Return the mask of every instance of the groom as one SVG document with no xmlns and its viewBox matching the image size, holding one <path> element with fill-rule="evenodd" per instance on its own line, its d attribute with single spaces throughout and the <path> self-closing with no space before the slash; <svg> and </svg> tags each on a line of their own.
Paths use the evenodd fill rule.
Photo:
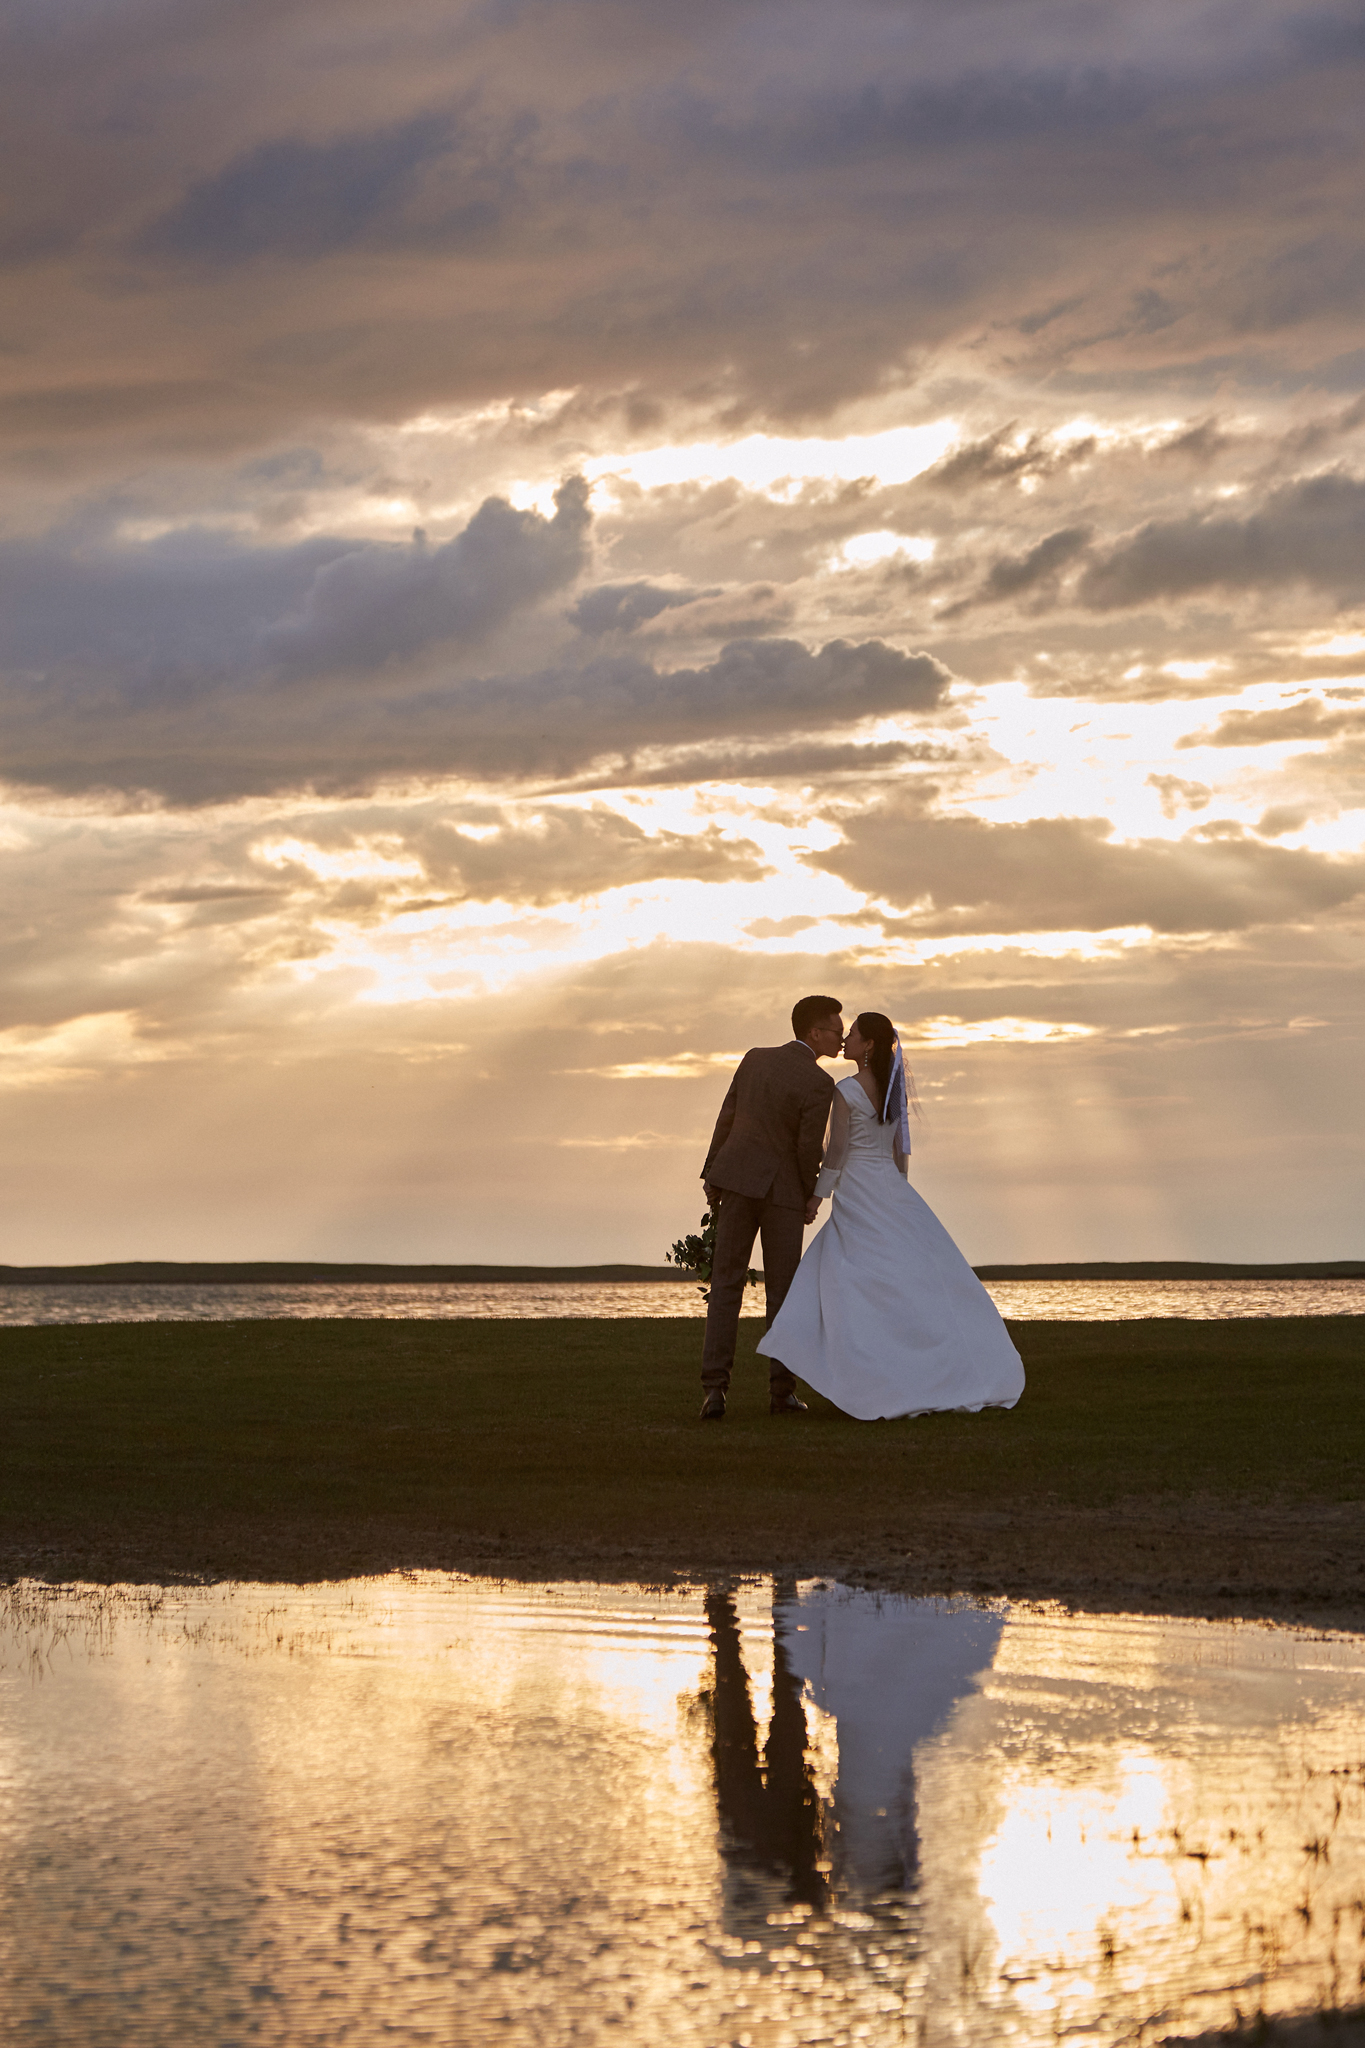
<svg viewBox="0 0 1365 2048">
<path fill-rule="evenodd" d="M 844 1040 L 840 1001 L 830 996 L 812 995 L 799 999 L 792 1012 L 793 1039 L 785 1045 L 747 1051 L 723 1102 L 702 1174 L 706 1199 L 718 1218 L 702 1366 L 703 1420 L 724 1419 L 746 1272 L 756 1236 L 761 1237 L 767 1328 L 781 1307 L 801 1258 L 804 1225 L 814 1221 L 818 1205 L 814 1193 L 834 1084 L 817 1062 L 838 1057 Z M 795 1395 L 795 1378 L 780 1361 L 769 1360 L 771 1414 L 805 1413 L 806 1405 Z"/>
</svg>

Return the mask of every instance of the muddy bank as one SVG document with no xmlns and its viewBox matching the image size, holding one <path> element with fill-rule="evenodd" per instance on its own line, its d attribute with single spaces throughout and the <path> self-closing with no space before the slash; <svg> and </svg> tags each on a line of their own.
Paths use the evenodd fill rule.
<svg viewBox="0 0 1365 2048">
<path fill-rule="evenodd" d="M 1020 1503 L 993 1508 L 945 1503 L 887 1543 L 793 1541 L 791 1530 L 750 1531 L 738 1546 L 717 1536 L 680 1546 L 648 1533 L 630 1541 L 525 1536 L 396 1523 L 254 1518 L 11 1530 L 0 1552 L 0 1571 L 6 1579 L 174 1584 L 223 1579 L 303 1583 L 405 1570 L 441 1569 L 525 1581 L 590 1580 L 671 1584 L 771 1573 L 817 1577 L 915 1595 L 954 1594 L 1054 1602 L 1092 1611 L 1162 1612 L 1187 1616 L 1270 1620 L 1365 1630 L 1365 1507 L 1317 1508 L 1309 1518 L 1294 1504 L 1253 1508 L 1198 1502 L 1123 1502 L 1105 1510 Z"/>
</svg>

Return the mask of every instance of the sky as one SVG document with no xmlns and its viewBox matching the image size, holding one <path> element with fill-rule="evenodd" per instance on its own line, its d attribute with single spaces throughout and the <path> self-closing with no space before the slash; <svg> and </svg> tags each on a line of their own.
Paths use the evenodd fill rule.
<svg viewBox="0 0 1365 2048">
<path fill-rule="evenodd" d="M 738 1055 L 788 1037 L 791 1002 L 811 991 L 893 1016 L 921 1090 L 914 1179 L 974 1261 L 1361 1257 L 1365 740 L 1365 17 L 1342 0 L 1149 0 L 1141 8 L 1042 0 L 440 0 L 14 0 L 0 64 L 0 836 L 5 875 L 0 1073 L 4 1262 L 238 1258 L 655 1263 L 700 1214 L 699 1167 Z"/>
</svg>

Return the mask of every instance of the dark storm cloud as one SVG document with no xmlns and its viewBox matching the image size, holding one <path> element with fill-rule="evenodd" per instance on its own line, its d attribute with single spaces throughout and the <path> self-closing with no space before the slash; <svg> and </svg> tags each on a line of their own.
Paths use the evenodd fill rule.
<svg viewBox="0 0 1365 2048">
<path fill-rule="evenodd" d="M 194 183 L 181 201 L 143 232 L 141 252 L 204 262 L 235 263 L 269 255 L 309 261 L 381 239 L 388 245 L 403 237 L 405 211 L 413 200 L 422 170 L 450 155 L 455 142 L 449 117 L 425 116 L 393 127 L 341 136 L 320 144 L 288 137 L 264 143 L 234 159 L 215 175 Z M 487 234 L 498 214 L 492 195 L 469 198 L 442 222 L 450 241 Z"/>
<path fill-rule="evenodd" d="M 1062 14 L 1038 0 L 990 10 L 851 0 L 837 15 L 768 5 L 674 9 L 657 0 L 511 8 L 400 0 L 377 30 L 364 11 L 300 4 L 244 13 L 215 0 L 203 8 L 63 11 L 60 63 L 50 36 L 25 17 L 10 25 L 0 104 L 9 259 L 27 272 L 9 368 L 8 440 L 35 461 L 58 430 L 81 439 L 63 395 L 99 430 L 136 444 L 195 409 L 199 434 L 251 442 L 308 416 L 390 418 L 419 406 L 578 386 L 628 390 L 646 411 L 684 392 L 726 418 L 808 419 L 884 384 L 921 351 L 979 340 L 1070 371 L 1227 361 L 1300 331 L 1313 361 L 1344 352 L 1365 284 L 1351 197 L 1359 177 L 1361 56 L 1349 35 L 1333 54 L 1308 23 L 1349 23 L 1354 9 L 1190 5 L 1177 15 L 1085 5 Z M 1002 474 L 1030 459 L 999 444 L 988 461 Z"/>
<path fill-rule="evenodd" d="M 831 851 L 806 856 L 810 865 L 835 873 L 857 888 L 914 915 L 897 929 L 921 935 L 1149 927 L 1158 932 L 1238 931 L 1255 925 L 1300 922 L 1356 899 L 1365 889 L 1365 862 L 1259 845 L 1230 828 L 1229 835 L 1131 843 L 1115 842 L 1107 819 L 1055 818 L 999 825 L 971 816 L 926 816 L 916 804 L 893 800 L 844 823 L 845 842 Z"/>
<path fill-rule="evenodd" d="M 120 639 L 86 587 L 59 644 L 63 665 L 39 669 L 23 612 L 11 641 L 0 771 L 12 781 L 66 790 L 124 790 L 195 803 L 296 788 L 357 792 L 394 778 L 564 776 L 653 747 L 727 738 L 820 732 L 878 714 L 934 712 L 943 704 L 953 677 L 937 660 L 874 641 L 831 641 L 815 653 L 792 638 L 730 641 L 706 664 L 662 670 L 632 653 L 448 680 L 439 674 L 461 624 L 472 639 L 519 600 L 532 600 L 566 579 L 581 539 L 581 498 L 566 486 L 554 521 L 487 505 L 448 549 L 434 577 L 424 549 L 314 547 L 294 569 L 295 604 L 281 602 L 288 584 L 271 584 L 278 616 L 262 622 L 229 572 L 227 596 L 192 548 L 188 598 L 174 576 L 180 553 L 157 558 L 160 613 L 142 608 L 149 589 L 141 562 L 123 604 L 127 633 Z M 218 606 L 207 618 L 198 596 L 205 585 Z M 463 578 L 469 549 L 481 573 Z"/>
<path fill-rule="evenodd" d="M 67 691 L 87 686 L 99 701 L 125 700 L 131 710 L 145 693 L 180 695 L 187 705 L 206 687 L 241 689 L 267 677 L 376 673 L 447 642 L 475 643 L 498 624 L 570 582 L 584 565 L 588 520 L 585 486 L 575 478 L 560 487 L 552 520 L 490 499 L 452 540 L 440 547 L 321 538 L 278 548 L 241 546 L 229 533 L 189 529 L 146 544 L 130 544 L 107 530 L 88 536 L 76 528 L 42 540 L 0 543 L 0 671 L 37 713 L 43 700 L 60 719 Z"/>
<path fill-rule="evenodd" d="M 659 587 L 644 580 L 629 583 L 600 586 L 584 594 L 569 612 L 570 621 L 586 636 L 599 637 L 612 632 L 628 633 L 669 609 L 689 605 L 698 598 L 719 595 L 717 591 L 675 590 Z"/>
<path fill-rule="evenodd" d="M 556 668 L 525 676 L 480 680 L 412 705 L 414 717 L 433 737 L 444 728 L 452 764 L 490 774 L 569 773 L 595 759 L 629 756 L 641 749 L 729 736 L 819 732 L 877 714 L 932 712 L 940 706 L 953 680 L 947 669 L 927 655 L 902 653 L 880 642 L 830 642 L 815 653 L 793 639 L 733 641 L 705 666 L 664 671 L 632 656 L 602 657 L 575 668 Z"/>
<path fill-rule="evenodd" d="M 947 620 L 963 615 L 976 605 L 1012 600 L 1034 593 L 1054 593 L 1061 574 L 1088 547 L 1092 531 L 1089 527 L 1070 527 L 1048 534 L 1022 555 L 998 558 L 991 566 L 978 590 L 970 596 L 944 611 L 942 617 Z"/>
<path fill-rule="evenodd" d="M 486 502 L 463 532 L 441 548 L 428 548 L 420 538 L 408 549 L 362 546 L 318 568 L 297 611 L 268 628 L 263 647 L 290 674 L 366 672 L 411 658 L 426 647 L 453 639 L 476 640 L 517 611 L 570 582 L 585 565 L 588 527 L 587 490 L 581 479 L 570 479 L 555 493 L 556 513 L 551 521 L 496 500 Z"/>
<path fill-rule="evenodd" d="M 1339 471 L 1286 485 L 1273 492 L 1260 509 L 1242 518 L 1211 512 L 1152 522 L 1121 540 L 1086 568 L 1078 587 L 1079 602 L 1095 610 L 1112 610 L 1219 589 L 1240 593 L 1301 582 L 1327 592 L 1344 604 L 1365 595 L 1365 479 Z"/>
<path fill-rule="evenodd" d="M 975 53 L 967 74 L 940 83 L 908 85 L 864 78 L 856 87 L 810 92 L 778 111 L 728 114 L 723 102 L 698 100 L 680 105 L 679 124 L 691 138 L 730 161 L 774 165 L 786 171 L 829 170 L 852 164 L 941 159 L 942 153 L 967 144 L 993 151 L 1041 139 L 1054 146 L 1076 138 L 1105 142 L 1149 113 L 1161 85 L 1158 76 L 1096 68 L 1083 72 L 1066 65 L 1030 65 L 1020 52 L 988 69 Z"/>
</svg>

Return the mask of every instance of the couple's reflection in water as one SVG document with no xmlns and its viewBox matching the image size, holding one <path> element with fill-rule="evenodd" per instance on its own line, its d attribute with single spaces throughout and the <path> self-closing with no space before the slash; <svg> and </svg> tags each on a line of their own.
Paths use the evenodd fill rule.
<svg viewBox="0 0 1365 2048">
<path fill-rule="evenodd" d="M 773 1587 L 771 1712 L 762 1748 L 736 1598 L 729 1590 L 711 1589 L 705 1603 L 715 1665 L 710 1700 L 712 1758 L 720 1838 L 736 1917 L 770 1903 L 775 1885 L 786 1903 L 822 1914 L 838 1892 L 904 1892 L 913 1882 L 916 1860 L 911 1766 L 906 1760 L 893 1811 L 869 1817 L 882 1823 L 872 1868 L 855 1851 L 873 1844 L 841 1843 L 842 1823 L 835 1804 L 821 1799 L 812 1766 L 811 1735 L 804 1698 L 807 1676 L 797 1668 L 792 1639 L 802 1633 L 794 1584 Z"/>
<path fill-rule="evenodd" d="M 706 1609 L 715 1662 L 711 1699 L 713 1766 L 721 1844 L 739 1908 L 759 1905 L 754 1889 L 764 1891 L 776 1879 L 789 1902 L 822 1911 L 830 1894 L 826 1819 L 817 1793 L 807 1750 L 808 1731 L 799 1682 L 789 1667 L 774 1601 L 772 1710 L 762 1756 L 736 1601 L 731 1592 L 713 1590 L 707 1594 Z"/>
<path fill-rule="evenodd" d="M 901 1911 L 917 1886 L 919 1866 L 914 1751 L 942 1725 L 992 1662 L 1004 1623 L 1004 1613 L 931 1601 L 883 1600 L 833 1587 L 778 1582 L 772 1587 L 772 1710 L 762 1743 L 738 1602 L 732 1590 L 716 1586 L 705 1599 L 715 1669 L 708 1703 L 717 1818 L 726 1871 L 727 1916 L 733 1932 L 778 1904 L 819 1916 L 840 1902 L 873 1911 L 878 1900 Z"/>
</svg>

